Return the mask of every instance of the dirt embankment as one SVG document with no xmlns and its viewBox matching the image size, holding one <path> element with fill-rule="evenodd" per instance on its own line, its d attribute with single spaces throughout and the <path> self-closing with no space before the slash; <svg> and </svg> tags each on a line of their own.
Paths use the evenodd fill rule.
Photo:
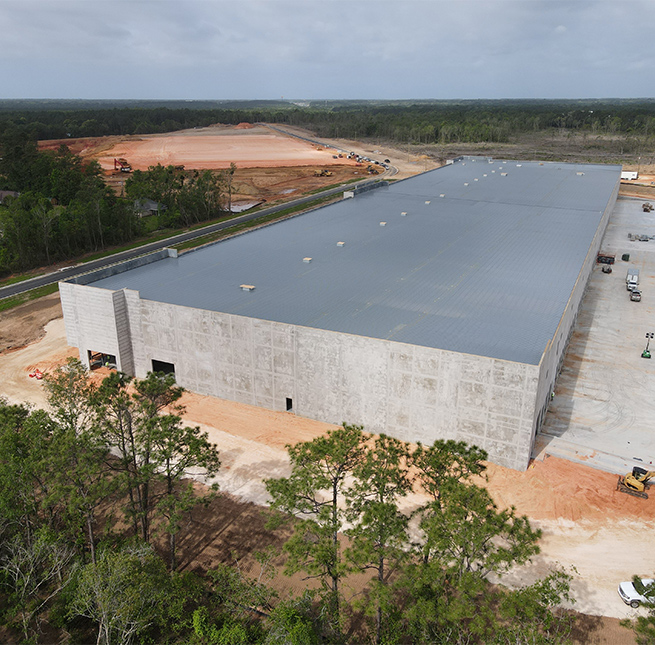
<svg viewBox="0 0 655 645">
<path fill-rule="evenodd" d="M 63 317 L 59 295 L 55 293 L 23 304 L 5 313 L 0 313 L 0 355 L 8 350 L 21 348 L 43 337 L 45 333 L 44 328 L 47 323 L 54 319 Z"/>
</svg>

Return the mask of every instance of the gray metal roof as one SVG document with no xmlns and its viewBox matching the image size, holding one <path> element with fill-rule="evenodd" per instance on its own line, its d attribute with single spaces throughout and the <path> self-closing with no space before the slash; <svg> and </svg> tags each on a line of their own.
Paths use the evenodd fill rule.
<svg viewBox="0 0 655 645">
<path fill-rule="evenodd" d="M 91 283 L 97 288 L 138 290 L 144 299 L 341 332 L 538 365 L 544 350 L 556 329 L 606 207 L 619 180 L 621 167 L 527 162 L 506 162 L 469 157 L 447 166 L 185 254 L 177 258 L 168 258 Z M 255 285 L 254 291 L 242 291 L 241 284 Z"/>
</svg>

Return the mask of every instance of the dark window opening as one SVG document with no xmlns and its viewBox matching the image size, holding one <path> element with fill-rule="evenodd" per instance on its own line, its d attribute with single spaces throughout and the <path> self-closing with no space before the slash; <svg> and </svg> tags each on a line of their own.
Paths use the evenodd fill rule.
<svg viewBox="0 0 655 645">
<path fill-rule="evenodd" d="M 89 366 L 91 370 L 94 370 L 102 367 L 106 367 L 110 369 L 116 369 L 117 367 L 116 356 L 99 352 L 94 352 L 88 349 L 87 355 L 88 353 Z"/>
<path fill-rule="evenodd" d="M 293 405 L 292 398 L 287 397 L 286 400 L 286 411 L 290 411 L 289 412 L 293 411 Z"/>
<path fill-rule="evenodd" d="M 152 362 L 152 371 L 155 373 L 171 374 L 175 377 L 175 368 L 174 364 L 166 362 L 153 359 Z"/>
</svg>

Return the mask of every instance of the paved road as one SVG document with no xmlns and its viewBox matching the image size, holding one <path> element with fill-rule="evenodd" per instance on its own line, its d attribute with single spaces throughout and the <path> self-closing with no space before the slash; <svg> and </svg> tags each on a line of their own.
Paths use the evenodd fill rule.
<svg viewBox="0 0 655 645">
<path fill-rule="evenodd" d="M 0 288 L 0 299 L 19 294 L 40 287 L 87 273 L 91 271 L 134 258 L 155 251 L 191 240 L 246 222 L 295 206 L 304 204 L 326 196 L 336 195 L 352 187 L 343 185 L 319 193 L 246 214 L 196 230 L 177 235 L 130 250 L 117 253 L 107 257 L 62 269 L 54 272 Z"/>
</svg>

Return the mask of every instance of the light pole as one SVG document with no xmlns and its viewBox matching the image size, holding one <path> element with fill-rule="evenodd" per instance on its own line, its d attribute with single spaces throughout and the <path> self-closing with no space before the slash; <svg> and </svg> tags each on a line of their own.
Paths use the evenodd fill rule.
<svg viewBox="0 0 655 645">
<path fill-rule="evenodd" d="M 642 352 L 641 357 L 650 359 L 651 358 L 651 354 L 649 350 L 649 346 L 650 340 L 654 338 L 655 334 L 653 332 L 649 332 L 645 334 L 645 336 L 647 340 L 647 344 L 645 350 Z"/>
</svg>

